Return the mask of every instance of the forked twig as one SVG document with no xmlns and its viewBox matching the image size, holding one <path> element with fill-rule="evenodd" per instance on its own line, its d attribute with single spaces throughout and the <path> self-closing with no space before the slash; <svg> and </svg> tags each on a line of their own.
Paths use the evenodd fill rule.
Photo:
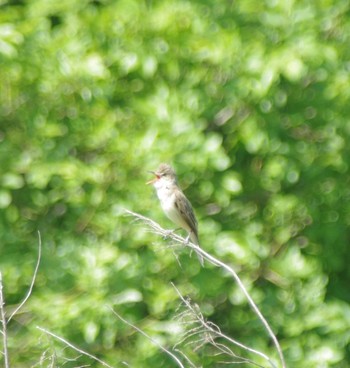
<svg viewBox="0 0 350 368">
<path fill-rule="evenodd" d="M 151 228 L 154 233 L 164 237 L 170 238 L 176 242 L 188 247 L 192 249 L 198 253 L 206 260 L 212 264 L 225 270 L 230 274 L 237 283 L 247 299 L 251 307 L 262 323 L 267 331 L 275 346 L 279 356 L 281 362 L 282 368 L 286 368 L 284 357 L 280 346 L 278 341 L 269 324 L 260 311 L 237 274 L 230 266 L 219 260 L 199 247 L 199 246 L 187 241 L 182 237 L 172 232 L 170 232 L 162 228 L 159 224 L 152 220 L 140 214 L 133 212 L 129 210 L 125 210 L 126 213 L 141 221 Z M 269 362 L 274 366 L 270 359 L 269 358 Z"/>
<path fill-rule="evenodd" d="M 238 356 L 227 346 L 221 343 L 215 341 L 216 338 L 220 338 L 247 351 L 263 358 L 270 363 L 271 366 L 275 368 L 275 366 L 268 356 L 235 340 L 221 332 L 220 328 L 212 322 L 206 320 L 198 308 L 190 302 L 189 298 L 184 298 L 176 286 L 172 283 L 171 283 L 181 300 L 186 309 L 185 312 L 180 313 L 178 317 L 186 324 L 191 325 L 195 324 L 195 326 L 185 333 L 183 339 L 174 346 L 174 350 L 179 345 L 192 338 L 196 335 L 202 335 L 202 337 L 194 341 L 189 341 L 185 344 L 198 344 L 195 349 L 197 350 L 208 343 L 217 349 L 219 353 L 238 360 L 235 363 L 242 362 L 249 363 L 259 367 L 263 367 L 262 366 L 249 359 Z M 229 363 L 234 363 L 233 361 Z"/>
</svg>

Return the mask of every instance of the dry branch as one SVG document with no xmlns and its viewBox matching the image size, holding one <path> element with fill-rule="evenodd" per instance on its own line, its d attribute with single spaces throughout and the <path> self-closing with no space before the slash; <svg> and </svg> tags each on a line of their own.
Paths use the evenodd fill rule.
<svg viewBox="0 0 350 368">
<path fill-rule="evenodd" d="M 7 320 L 5 310 L 5 304 L 3 290 L 2 275 L 0 271 L 0 316 L 1 320 L 2 328 L 1 334 L 3 335 L 3 352 L 5 364 L 5 368 L 9 368 L 9 357 L 7 343 L 7 325 L 11 320 L 18 312 L 22 308 L 29 298 L 32 292 L 35 282 L 39 267 L 41 259 L 41 247 L 42 249 L 41 240 L 41 236 L 38 230 L 38 256 L 36 265 L 32 279 L 31 284 L 27 293 L 23 300 L 15 310 L 11 314 Z"/>
<path fill-rule="evenodd" d="M 95 356 L 79 348 L 71 343 L 65 339 L 41 327 L 37 326 L 37 330 L 38 329 L 43 332 L 52 337 L 53 337 L 79 353 L 88 357 L 91 359 L 96 361 L 102 365 L 109 368 L 114 368 L 108 364 Z"/>
<path fill-rule="evenodd" d="M 34 272 L 32 279 L 31 284 L 26 295 L 23 300 L 19 305 L 13 312 L 8 319 L 7 323 L 8 322 L 13 318 L 24 305 L 26 303 L 30 296 L 32 292 L 35 282 L 39 267 L 41 259 L 42 248 L 41 237 L 40 231 L 38 231 L 38 254 L 36 266 Z"/>
<path fill-rule="evenodd" d="M 114 310 L 112 308 L 112 312 L 124 323 L 131 327 L 144 336 L 168 355 L 176 362 L 179 367 L 184 368 L 185 368 L 177 356 L 167 349 L 165 348 L 154 339 L 139 328 L 126 320 L 122 317 Z"/>
<path fill-rule="evenodd" d="M 201 255 L 205 260 L 214 265 L 227 271 L 237 283 L 247 299 L 249 304 L 254 312 L 260 320 L 274 344 L 278 353 L 282 368 L 286 368 L 286 366 L 282 350 L 276 337 L 269 324 L 260 311 L 237 274 L 230 266 L 219 260 L 201 248 L 199 246 L 187 241 L 182 237 L 174 233 L 164 229 L 156 222 L 140 214 L 125 209 L 125 212 L 146 225 L 152 230 L 152 232 L 165 238 L 169 238 L 176 242 L 185 246 Z M 268 358 L 270 364 L 274 367 L 272 361 Z"/>
<path fill-rule="evenodd" d="M 228 345 L 231 344 L 235 345 L 242 349 L 266 359 L 273 368 L 275 366 L 268 356 L 239 342 L 224 334 L 216 324 L 206 320 L 197 305 L 192 304 L 190 300 L 182 295 L 176 286 L 172 283 L 173 286 L 180 298 L 185 309 L 183 312 L 179 313 L 178 318 L 183 324 L 187 325 L 188 329 L 181 340 L 174 347 L 175 351 L 179 345 L 186 344 L 192 344 L 196 345 L 195 351 L 199 349 L 206 344 L 209 344 L 217 350 L 217 355 L 224 355 L 233 360 L 219 363 L 223 364 L 229 364 L 248 363 L 263 368 L 262 366 L 251 360 L 237 355 L 230 349 Z M 217 338 L 219 338 L 227 344 L 216 342 Z M 198 335 L 198 337 L 193 341 L 193 337 Z"/>
<path fill-rule="evenodd" d="M 5 310 L 5 304 L 3 291 L 2 274 L 0 271 L 0 314 L 2 329 L 1 333 L 3 337 L 3 350 L 4 362 L 5 368 L 9 368 L 9 357 L 8 353 L 7 336 L 7 324 Z"/>
</svg>

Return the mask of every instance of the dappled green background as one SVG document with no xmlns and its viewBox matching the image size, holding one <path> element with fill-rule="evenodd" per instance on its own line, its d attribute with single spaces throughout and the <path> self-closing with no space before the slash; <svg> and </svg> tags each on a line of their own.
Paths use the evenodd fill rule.
<svg viewBox="0 0 350 368">
<path fill-rule="evenodd" d="M 171 228 L 161 211 L 153 189 L 145 185 L 149 174 L 161 161 L 174 164 L 181 184 L 197 212 L 202 247 L 235 268 L 279 338 L 288 367 L 347 367 L 350 363 L 350 273 L 349 269 L 350 177 L 350 104 L 349 0 L 292 1 L 272 0 L 231 1 L 33 0 L 1 0 L 0 15 L 0 262 L 8 313 L 22 300 L 30 284 L 38 249 L 37 229 L 41 232 L 44 253 L 31 299 L 8 326 L 10 360 L 14 367 L 98 365 L 38 331 L 35 326 L 44 327 L 116 367 L 126 362 L 133 367 L 172 367 L 176 364 L 149 341 L 118 320 L 111 311 L 111 307 L 169 348 L 181 338 L 174 316 L 180 301 L 170 281 L 200 306 L 203 313 L 230 336 L 277 359 L 275 349 L 236 285 L 226 274 L 209 266 L 201 269 L 196 258 L 177 249 L 180 266 L 167 243 L 122 214 L 124 208 L 139 212 Z M 183 348 L 198 366 L 209 367 L 219 366 L 209 347 L 192 354 L 189 346 Z"/>
</svg>

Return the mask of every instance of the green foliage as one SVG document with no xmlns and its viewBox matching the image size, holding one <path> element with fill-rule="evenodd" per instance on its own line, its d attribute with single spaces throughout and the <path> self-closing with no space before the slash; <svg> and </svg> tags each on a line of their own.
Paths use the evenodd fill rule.
<svg viewBox="0 0 350 368">
<path fill-rule="evenodd" d="M 121 0 L 71 1 L 0 1 L 0 167 L 0 262 L 8 311 L 21 301 L 29 287 L 37 255 L 37 229 L 42 232 L 43 256 L 34 291 L 22 312 L 9 323 L 9 349 L 12 366 L 49 365 L 50 359 L 58 366 L 94 365 L 89 358 L 80 357 L 73 364 L 66 361 L 78 355 L 35 329 L 38 324 L 117 367 L 124 361 L 135 367 L 171 367 L 176 365 L 153 344 L 117 319 L 109 306 L 168 347 L 181 339 L 174 318 L 179 300 L 169 281 L 198 303 L 206 317 L 219 325 L 226 334 L 275 358 L 275 350 L 241 292 L 228 276 L 210 267 L 201 269 L 196 259 L 184 251 L 179 253 L 180 266 L 164 242 L 123 215 L 123 208 L 133 209 L 169 227 L 151 188 L 144 185 L 150 171 L 163 161 L 175 165 L 180 182 L 198 214 L 202 247 L 235 268 L 276 333 L 290 367 L 348 367 L 350 360 L 349 342 L 350 312 L 349 229 L 350 220 L 349 145 L 350 127 L 349 34 L 349 1 L 144 1 Z M 203 348 L 193 359 L 204 367 L 217 366 L 209 348 Z"/>
</svg>

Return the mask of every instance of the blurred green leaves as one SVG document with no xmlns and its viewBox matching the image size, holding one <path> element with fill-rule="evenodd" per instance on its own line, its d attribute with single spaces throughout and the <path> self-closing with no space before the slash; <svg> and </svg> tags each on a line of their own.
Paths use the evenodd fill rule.
<svg viewBox="0 0 350 368">
<path fill-rule="evenodd" d="M 36 286 L 25 310 L 9 325 L 10 349 L 13 366 L 36 365 L 45 350 L 49 358 L 53 344 L 35 329 L 37 323 L 112 363 L 124 361 L 136 366 L 168 366 L 172 364 L 153 345 L 117 320 L 106 306 L 113 307 L 168 346 L 176 342 L 178 331 L 172 322 L 179 302 L 170 280 L 202 307 L 205 315 L 234 337 L 273 356 L 274 352 L 236 285 L 225 275 L 210 268 L 200 269 L 195 258 L 180 248 L 176 252 L 181 268 L 165 243 L 122 214 L 125 207 L 149 216 L 165 227 L 171 227 L 160 208 L 152 188 L 145 186 L 149 173 L 163 161 L 174 164 L 182 186 L 197 212 L 202 247 L 235 267 L 276 332 L 290 367 L 346 367 L 350 358 L 349 337 L 349 191 L 349 41 L 349 1 L 237 1 L 89 1 L 1 1 L 0 22 L 0 255 L 0 263 L 8 308 L 20 303 L 29 284 L 36 255 L 36 230 L 42 231 L 43 257 Z M 192 357 L 202 367 L 216 365 L 208 350 Z M 59 350 L 58 365 L 75 355 Z M 78 364 L 92 364 L 84 359 Z"/>
</svg>

